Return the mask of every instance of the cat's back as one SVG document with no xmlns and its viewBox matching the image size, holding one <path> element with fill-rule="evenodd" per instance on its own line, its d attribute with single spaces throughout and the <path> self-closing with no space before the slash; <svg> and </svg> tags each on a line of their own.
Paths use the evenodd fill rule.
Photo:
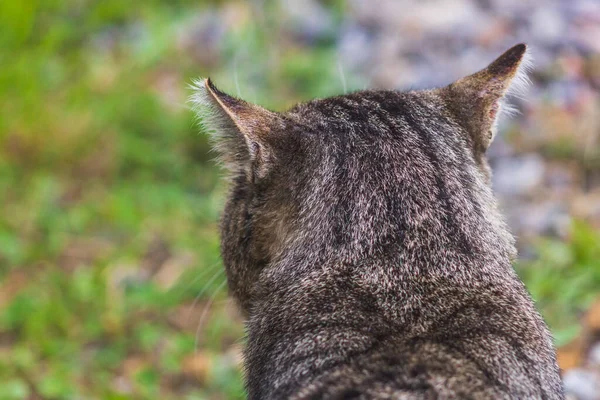
<svg viewBox="0 0 600 400">
<path fill-rule="evenodd" d="M 433 339 L 415 338 L 406 342 L 385 344 L 368 354 L 358 357 L 349 365 L 345 365 L 334 368 L 316 379 L 309 385 L 290 397 L 292 399 L 472 399 L 555 399 L 562 398 L 550 391 L 544 391 L 540 386 L 540 377 L 536 375 L 535 368 L 527 368 L 515 360 L 509 365 L 503 360 L 491 360 L 494 356 L 487 354 L 488 362 L 480 357 L 483 348 L 496 354 L 511 354 L 514 350 L 510 344 L 503 339 L 472 336 L 468 338 L 443 338 Z"/>
<path fill-rule="evenodd" d="M 562 391 L 555 364 L 551 362 L 554 352 L 550 336 L 541 318 L 533 307 L 526 291 L 517 278 L 471 286 L 447 279 L 435 279 L 426 283 L 421 279 L 385 289 L 384 279 L 360 276 L 338 267 L 337 272 L 309 287 L 302 287 L 280 294 L 289 300 L 260 305 L 259 314 L 275 315 L 287 324 L 268 325 L 251 319 L 249 327 L 261 338 L 271 334 L 272 340 L 262 341 L 262 348 L 255 348 L 255 341 L 249 343 L 253 350 L 248 359 L 253 365 L 260 365 L 266 376 L 277 376 L 277 380 L 259 380 L 252 382 L 254 398 L 262 398 L 274 384 L 276 389 L 268 398 L 319 399 L 464 399 L 561 399 Z M 288 304 L 302 304 L 302 313 L 293 312 Z M 277 355 L 274 360 L 269 353 L 272 344 Z M 302 377 L 310 377 L 308 385 Z M 370 285 L 379 281 L 379 288 Z M 376 298 L 368 293 L 379 292 Z"/>
</svg>

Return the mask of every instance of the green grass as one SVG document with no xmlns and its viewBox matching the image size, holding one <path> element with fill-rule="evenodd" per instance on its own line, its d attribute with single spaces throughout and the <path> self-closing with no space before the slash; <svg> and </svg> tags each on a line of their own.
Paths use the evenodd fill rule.
<svg viewBox="0 0 600 400">
<path fill-rule="evenodd" d="M 524 262 L 517 266 L 518 271 L 538 305 L 551 328 L 558 345 L 564 345 L 580 332 L 579 320 L 582 314 L 598 296 L 600 288 L 600 234 L 581 221 L 577 221 L 572 225 L 570 241 L 564 242 L 553 239 L 540 238 L 537 245 L 538 255 L 536 261 Z"/>
<path fill-rule="evenodd" d="M 283 41 L 284 21 L 279 21 L 277 6 L 267 6 L 258 22 L 243 3 L 228 4 L 236 13 L 216 51 L 215 60 L 198 61 L 193 51 L 182 45 L 182 35 L 211 7 L 219 7 L 224 1 L 211 2 L 154 0 L 142 2 L 67 0 L 33 0 L 25 2 L 0 2 L 0 94 L 0 309 L 0 399 L 176 399 L 234 399 L 244 397 L 238 358 L 244 332 L 239 317 L 227 299 L 218 251 L 217 222 L 225 191 L 210 155 L 207 138 L 199 129 L 186 105 L 187 85 L 194 77 L 211 75 L 220 87 L 271 108 L 282 108 L 302 99 L 331 95 L 342 91 L 334 42 L 328 37 L 308 46 Z M 519 269 L 559 336 L 575 324 L 577 312 L 586 306 L 598 284 L 598 235 L 582 225 L 575 229 L 572 243 L 541 243 L 539 260 Z M 327 2 L 337 22 L 343 11 L 342 1 Z M 349 90 L 364 86 L 359 78 L 346 74 Z"/>
<path fill-rule="evenodd" d="M 117 1 L 37 1 L 1 3 L 0 148 L 0 399 L 141 399 L 145 398 L 226 399 L 243 398 L 239 357 L 243 333 L 240 319 L 227 299 L 218 251 L 217 222 L 225 192 L 210 153 L 206 135 L 200 132 L 186 103 L 189 84 L 194 77 L 211 75 L 223 89 L 244 94 L 263 105 L 283 107 L 303 98 L 328 95 L 341 91 L 332 41 L 313 46 L 289 48 L 273 41 L 272 32 L 281 29 L 276 6 L 267 6 L 261 27 L 248 17 L 249 8 L 242 3 L 233 4 L 241 22 L 230 26 L 215 50 L 216 60 L 199 60 L 182 42 L 198 18 L 223 2 L 165 1 L 155 0 L 130 4 Z M 204 51 L 203 43 L 195 43 L 196 51 Z"/>
</svg>

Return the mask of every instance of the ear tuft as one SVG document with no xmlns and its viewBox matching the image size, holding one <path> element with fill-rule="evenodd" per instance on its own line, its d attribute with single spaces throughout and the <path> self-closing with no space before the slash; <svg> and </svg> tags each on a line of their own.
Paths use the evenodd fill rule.
<svg viewBox="0 0 600 400">
<path fill-rule="evenodd" d="M 201 127 L 210 134 L 213 141 L 214 149 L 220 154 L 220 159 L 226 168 L 234 172 L 244 172 L 251 174 L 253 170 L 263 173 L 269 160 L 268 142 L 271 125 L 278 114 L 229 95 L 219 90 L 210 79 L 199 79 L 194 81 L 191 86 L 193 92 L 190 101 L 199 121 Z"/>
<path fill-rule="evenodd" d="M 533 69 L 533 59 L 529 48 L 524 44 L 519 44 L 510 49 L 502 56 L 496 60 L 504 63 L 504 68 L 507 68 L 509 74 L 514 71 L 511 79 L 509 75 L 508 86 L 504 95 L 504 100 L 508 97 L 514 97 L 524 99 L 526 93 L 531 84 L 529 74 Z M 510 108 L 511 105 L 503 104 L 504 107 Z M 505 60 L 505 55 L 507 56 Z"/>
<path fill-rule="evenodd" d="M 532 65 L 530 54 L 526 44 L 518 44 L 508 50 L 483 70 L 459 80 L 441 90 L 442 97 L 446 100 L 446 104 L 458 120 L 470 133 L 477 151 L 485 151 L 491 143 L 496 133 L 496 125 L 500 114 L 513 114 L 516 110 L 506 103 L 506 98 L 511 96 L 522 98 L 530 82 L 527 74 L 530 70 Z"/>
<path fill-rule="evenodd" d="M 192 108 L 197 118 L 198 122 L 202 129 L 211 134 L 215 134 L 222 130 L 223 126 L 222 111 L 215 103 L 208 89 L 208 88 L 214 86 L 213 85 L 209 78 L 198 78 L 200 79 L 195 79 L 189 87 L 193 92 L 188 101 L 192 104 Z"/>
</svg>

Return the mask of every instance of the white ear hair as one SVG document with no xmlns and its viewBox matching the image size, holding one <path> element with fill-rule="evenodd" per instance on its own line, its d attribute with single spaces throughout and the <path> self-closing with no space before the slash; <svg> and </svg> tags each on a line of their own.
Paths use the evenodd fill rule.
<svg viewBox="0 0 600 400">
<path fill-rule="evenodd" d="M 534 65 L 530 47 L 528 46 L 525 52 L 505 94 L 499 101 L 499 110 L 491 128 L 492 136 L 491 140 L 493 141 L 497 133 L 498 121 L 502 118 L 511 118 L 519 114 L 519 110 L 510 102 L 513 97 L 524 101 L 527 92 L 532 83 L 529 77 Z"/>
<path fill-rule="evenodd" d="M 197 123 L 203 131 L 209 135 L 211 148 L 217 155 L 215 159 L 221 167 L 235 175 L 240 172 L 248 172 L 248 162 L 249 158 L 248 149 L 246 142 L 239 130 L 226 111 L 211 92 L 210 87 L 211 84 L 209 78 L 199 78 L 192 81 L 189 86 L 193 93 L 188 100 L 195 115 Z"/>
<path fill-rule="evenodd" d="M 219 119 L 220 115 L 218 108 L 213 102 L 207 88 L 207 78 L 199 78 L 194 80 L 193 80 L 189 87 L 193 92 L 188 101 L 192 106 L 196 119 L 201 128 L 208 133 L 216 134 L 220 131 L 219 127 L 220 123 Z"/>
<path fill-rule="evenodd" d="M 219 155 L 218 160 L 229 170 L 235 173 L 240 172 L 250 173 L 253 161 L 261 161 L 258 163 L 264 166 L 266 160 L 269 135 L 269 128 L 277 114 L 261 107 L 231 96 L 217 89 L 210 79 L 196 79 L 190 86 L 193 92 L 189 100 L 202 129 L 209 134 L 212 142 L 213 148 Z"/>
<path fill-rule="evenodd" d="M 511 98 L 515 98 L 524 100 L 528 90 L 531 85 L 531 81 L 529 77 L 530 72 L 533 70 L 533 57 L 530 49 L 528 46 L 507 91 L 505 95 L 501 100 L 499 116 L 513 117 L 520 112 L 510 103 Z"/>
</svg>

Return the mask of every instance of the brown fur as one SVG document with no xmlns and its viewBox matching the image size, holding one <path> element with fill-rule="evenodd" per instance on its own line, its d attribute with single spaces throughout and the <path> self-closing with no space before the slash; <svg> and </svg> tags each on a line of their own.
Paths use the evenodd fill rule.
<svg viewBox="0 0 600 400">
<path fill-rule="evenodd" d="M 527 46 L 518 44 L 482 71 L 440 89 L 414 92 L 366 91 L 301 104 L 283 113 L 273 113 L 220 92 L 209 80 L 199 84 L 194 98 L 206 129 L 213 132 L 218 149 L 232 177 L 232 189 L 221 220 L 222 252 L 230 289 L 247 317 L 248 342 L 245 357 L 247 389 L 250 399 L 349 399 L 518 398 L 561 399 L 563 394 L 550 333 L 510 264 L 515 254 L 514 242 L 498 211 L 491 192 L 485 152 L 493 136 L 495 120 L 512 82 L 520 77 Z"/>
</svg>

